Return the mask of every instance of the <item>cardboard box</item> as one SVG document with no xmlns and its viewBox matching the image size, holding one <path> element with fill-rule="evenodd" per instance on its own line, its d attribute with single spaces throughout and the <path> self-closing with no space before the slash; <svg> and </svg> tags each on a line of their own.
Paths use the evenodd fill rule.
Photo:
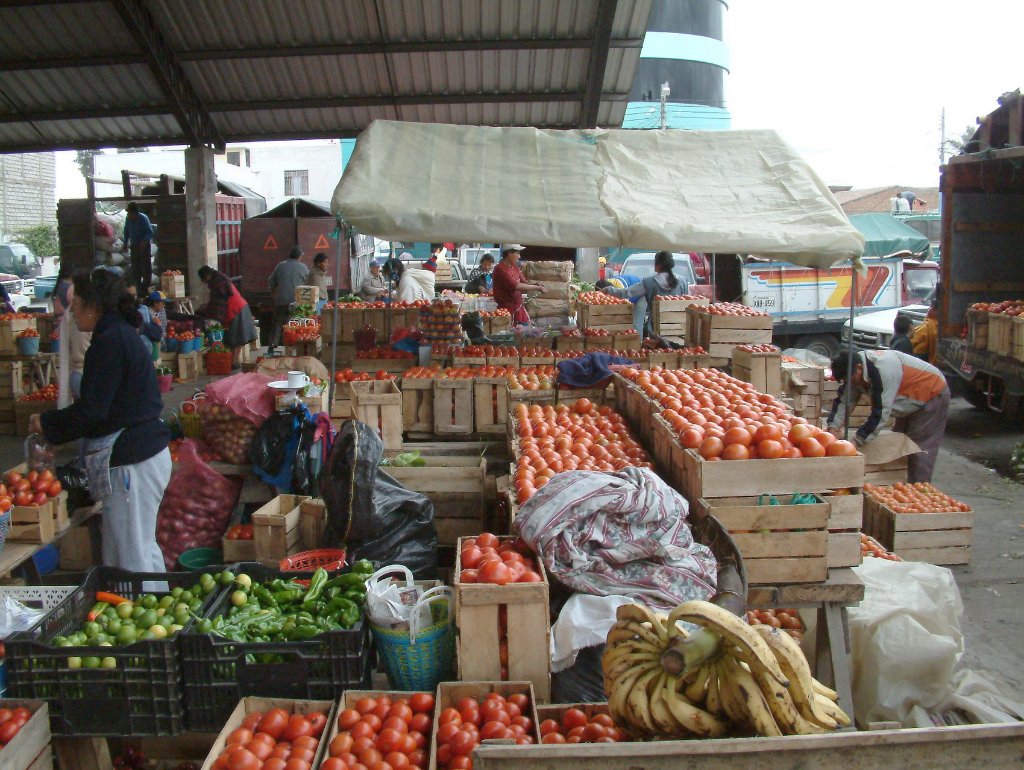
<svg viewBox="0 0 1024 770">
<path fill-rule="evenodd" d="M 161 292 L 169 298 L 186 298 L 185 279 L 185 275 L 162 275 L 160 279 Z"/>
<path fill-rule="evenodd" d="M 296 287 L 294 296 L 296 304 L 305 305 L 316 305 L 319 301 L 319 287 L 315 286 L 304 285 Z"/>
<path fill-rule="evenodd" d="M 861 450 L 865 458 L 865 483 L 877 485 L 888 485 L 907 481 L 910 456 L 922 451 L 906 434 L 895 432 L 883 432 L 875 439 L 865 444 Z"/>
</svg>

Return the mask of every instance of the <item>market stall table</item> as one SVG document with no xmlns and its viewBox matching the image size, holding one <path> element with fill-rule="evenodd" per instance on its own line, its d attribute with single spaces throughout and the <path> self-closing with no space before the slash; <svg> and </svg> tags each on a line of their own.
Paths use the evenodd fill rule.
<svg viewBox="0 0 1024 770">
<path fill-rule="evenodd" d="M 56 380 L 58 353 L 40 353 L 34 356 L 29 356 L 17 354 L 0 354 L 0 362 L 21 362 L 29 368 L 32 383 L 35 388 L 41 388 Z"/>
<path fill-rule="evenodd" d="M 68 526 L 56 534 L 49 543 L 27 543 L 11 541 L 6 542 L 0 552 L 0 575 L 7 575 L 19 569 L 29 585 L 37 585 L 43 582 L 32 558 L 38 552 L 49 545 L 55 544 L 68 533 L 78 526 L 85 524 L 90 527 L 90 534 L 93 547 L 95 564 L 102 560 L 98 551 L 100 542 L 99 530 L 101 506 L 97 504 L 90 507 L 77 509 L 72 515 Z"/>
</svg>

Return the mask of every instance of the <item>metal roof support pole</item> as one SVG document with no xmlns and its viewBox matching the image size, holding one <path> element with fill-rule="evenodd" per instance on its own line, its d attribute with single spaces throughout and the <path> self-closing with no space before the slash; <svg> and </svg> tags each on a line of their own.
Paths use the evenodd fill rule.
<svg viewBox="0 0 1024 770">
<path fill-rule="evenodd" d="M 201 101 L 186 76 L 175 53 L 165 39 L 154 18 L 141 0 L 113 0 L 112 4 L 131 36 L 142 50 L 150 69 L 179 124 L 193 145 L 210 145 L 219 150 L 224 150 L 225 143 L 206 108 Z"/>
<path fill-rule="evenodd" d="M 186 212 L 187 266 L 186 285 L 190 290 L 188 295 L 197 297 L 200 305 L 207 301 L 208 289 L 198 278 L 198 271 L 203 265 L 217 269 L 217 211 L 216 206 L 217 180 L 214 164 L 214 151 L 204 146 L 192 146 L 185 149 L 185 194 Z"/>
<path fill-rule="evenodd" d="M 334 376 L 337 369 L 337 346 L 339 319 L 339 304 L 338 300 L 340 289 L 341 262 L 343 255 L 343 242 L 346 237 L 346 230 L 340 218 L 336 218 L 336 230 L 338 242 L 334 282 L 335 298 L 330 311 L 332 316 L 331 353 L 331 369 L 329 373 L 329 395 L 328 414 L 331 411 L 336 394 L 337 384 Z"/>
<path fill-rule="evenodd" d="M 595 128 L 597 124 L 605 74 L 618 0 L 599 0 L 593 38 L 590 52 L 587 75 L 581 107 L 579 128 Z"/>
<path fill-rule="evenodd" d="M 856 263 L 851 259 L 851 280 L 850 315 L 850 332 L 848 356 L 847 377 L 844 386 L 845 414 L 843 438 L 849 441 L 850 416 L 852 405 L 852 380 L 854 365 L 854 332 L 855 311 L 857 296 L 857 283 L 858 273 Z"/>
</svg>

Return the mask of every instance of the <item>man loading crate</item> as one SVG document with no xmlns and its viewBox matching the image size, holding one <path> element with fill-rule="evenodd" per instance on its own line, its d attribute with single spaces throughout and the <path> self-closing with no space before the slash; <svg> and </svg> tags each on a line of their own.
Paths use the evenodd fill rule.
<svg viewBox="0 0 1024 770">
<path fill-rule="evenodd" d="M 856 431 L 852 441 L 859 447 L 876 437 L 891 415 L 896 419 L 895 429 L 904 433 L 920 447 L 921 453 L 909 457 L 908 476 L 910 482 L 926 482 L 931 481 L 939 447 L 946 425 L 951 395 L 944 377 L 936 367 L 913 356 L 894 350 L 873 350 L 854 353 L 853 370 L 849 371 L 848 353 L 840 353 L 831 363 L 833 375 L 841 384 L 827 420 L 830 431 L 837 436 L 841 435 L 846 418 L 845 388 L 849 381 L 854 387 L 850 403 L 855 404 L 862 394 L 869 393 L 871 398 L 871 412 L 867 420 Z"/>
</svg>

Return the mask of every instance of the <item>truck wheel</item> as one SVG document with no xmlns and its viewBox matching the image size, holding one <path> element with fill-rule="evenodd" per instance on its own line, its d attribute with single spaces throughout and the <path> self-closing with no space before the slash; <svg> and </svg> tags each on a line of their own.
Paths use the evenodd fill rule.
<svg viewBox="0 0 1024 770">
<path fill-rule="evenodd" d="M 988 409 L 987 399 L 986 394 L 968 385 L 964 390 L 962 394 L 965 400 L 972 406 L 978 409 L 984 410 Z"/>
<path fill-rule="evenodd" d="M 830 359 L 839 353 L 840 349 L 839 340 L 835 337 L 828 335 L 809 335 L 799 338 L 797 341 L 795 347 L 801 349 L 805 349 Z"/>
</svg>

